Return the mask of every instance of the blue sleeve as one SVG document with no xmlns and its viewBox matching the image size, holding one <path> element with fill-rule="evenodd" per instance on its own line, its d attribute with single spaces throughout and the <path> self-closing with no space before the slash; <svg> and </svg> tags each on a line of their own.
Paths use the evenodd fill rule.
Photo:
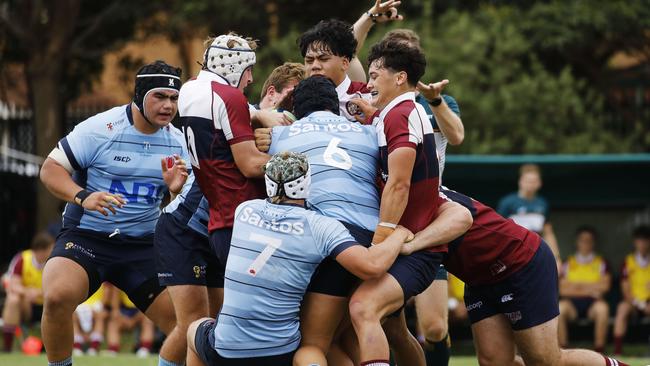
<svg viewBox="0 0 650 366">
<path fill-rule="evenodd" d="M 542 213 L 545 218 L 545 222 L 549 222 L 549 207 L 548 202 L 545 198 L 541 197 L 538 197 L 543 207 L 543 209 Z"/>
<path fill-rule="evenodd" d="M 309 221 L 313 237 L 317 248 L 324 258 L 328 256 L 335 257 L 343 251 L 353 245 L 357 245 L 356 241 L 345 226 L 338 221 L 334 219 L 319 215 L 314 215 Z"/>
<path fill-rule="evenodd" d="M 59 149 L 63 150 L 72 166 L 76 170 L 82 170 L 91 166 L 98 151 L 102 150 L 104 145 L 108 139 L 106 136 L 98 132 L 99 128 L 92 118 L 78 124 L 67 136 L 61 139 L 57 145 Z"/>
<path fill-rule="evenodd" d="M 444 94 L 442 96 L 449 108 L 459 117 L 460 117 L 460 111 L 459 106 L 455 99 L 452 96 Z"/>
<path fill-rule="evenodd" d="M 506 195 L 508 196 L 503 197 L 499 202 L 496 210 L 498 214 L 506 218 L 510 217 L 513 213 L 511 201 L 512 201 L 511 195 Z"/>
</svg>

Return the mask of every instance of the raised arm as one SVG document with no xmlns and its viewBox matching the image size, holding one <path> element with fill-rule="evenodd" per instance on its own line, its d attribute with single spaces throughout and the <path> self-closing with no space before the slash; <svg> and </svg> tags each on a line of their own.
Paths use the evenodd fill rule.
<svg viewBox="0 0 650 366">
<path fill-rule="evenodd" d="M 442 91 L 447 84 L 449 84 L 449 80 L 446 79 L 439 82 L 429 84 L 425 84 L 421 82 L 418 83 L 418 90 L 428 102 L 434 114 L 440 130 L 451 145 L 458 145 L 462 143 L 464 139 L 464 127 L 462 121 L 457 113 L 453 111 L 441 95 Z M 438 98 L 442 98 L 439 104 L 434 101 Z"/>
<path fill-rule="evenodd" d="M 401 1 L 390 0 L 383 3 L 379 0 L 377 0 L 372 8 L 362 14 L 358 20 L 354 23 L 353 28 L 354 37 L 357 41 L 356 55 L 362 50 L 368 34 L 374 23 L 380 23 L 397 20 L 402 20 L 403 16 L 399 14 L 397 8 L 401 3 Z M 363 66 L 357 56 L 350 60 L 350 66 L 347 73 L 351 80 L 355 81 L 366 82 L 366 74 Z"/>
</svg>

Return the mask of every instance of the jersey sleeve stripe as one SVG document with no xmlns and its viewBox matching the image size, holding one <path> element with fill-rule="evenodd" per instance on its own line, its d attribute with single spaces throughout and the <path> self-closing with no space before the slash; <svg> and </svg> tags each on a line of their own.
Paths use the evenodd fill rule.
<svg viewBox="0 0 650 366">
<path fill-rule="evenodd" d="M 350 241 L 346 241 L 336 245 L 330 254 L 330 258 L 335 258 L 340 254 L 347 249 L 356 245 L 361 245 L 358 243 Z"/>
<path fill-rule="evenodd" d="M 66 155 L 70 163 L 75 170 L 80 170 L 82 169 L 80 165 L 76 159 L 69 144 L 67 140 L 67 137 L 65 137 L 60 140 L 59 144 Z"/>
</svg>

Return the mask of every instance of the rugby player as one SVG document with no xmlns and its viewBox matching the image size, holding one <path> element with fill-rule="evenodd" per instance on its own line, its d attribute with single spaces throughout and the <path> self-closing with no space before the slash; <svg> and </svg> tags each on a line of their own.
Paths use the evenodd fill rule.
<svg viewBox="0 0 650 366">
<path fill-rule="evenodd" d="M 379 199 L 375 183 L 379 153 L 375 127 L 359 125 L 340 116 L 335 86 L 331 80 L 317 75 L 309 78 L 299 84 L 294 93 L 294 111 L 301 119 L 289 127 L 277 127 L 273 129 L 271 149 L 272 153 L 285 150 L 301 152 L 307 155 L 310 160 L 313 174 L 311 195 L 307 202 L 315 209 L 326 216 L 336 218 L 346 226 L 357 241 L 366 246 L 370 245 L 374 229 L 378 223 L 379 209 Z M 301 347 L 293 363 L 297 365 L 325 364 L 324 358 L 326 353 L 330 364 L 340 364 L 341 360 L 335 360 L 329 347 L 336 329 L 347 308 L 348 296 L 359 280 L 334 261 L 325 259 L 313 277 L 302 305 L 301 326 L 303 338 Z M 449 227 L 457 220 L 453 210 L 448 210 Z"/>
<path fill-rule="evenodd" d="M 449 252 L 444 262 L 446 269 L 466 283 L 464 297 L 472 327 L 475 347 L 480 365 L 524 365 L 528 366 L 541 365 L 627 366 L 625 363 L 589 350 L 560 350 L 558 339 L 558 277 L 554 255 L 539 235 L 516 224 L 511 220 L 505 219 L 488 206 L 454 191 L 442 188 L 439 193 L 443 199 L 460 203 L 469 209 L 474 219 L 471 228 L 464 234 L 449 244 Z M 445 229 L 434 222 L 403 247 L 404 254 L 443 243 L 440 239 L 439 231 Z M 522 354 L 516 357 L 515 347 Z"/>
<path fill-rule="evenodd" d="M 109 281 L 125 292 L 138 308 L 168 334 L 174 326 L 175 320 L 172 304 L 163 287 L 159 285 L 156 272 L 153 231 L 160 212 L 159 207 L 167 187 L 172 195 L 179 192 L 187 176 L 183 157 L 187 157 L 181 132 L 169 124 L 176 114 L 181 70 L 158 60 L 141 68 L 136 75 L 135 96 L 132 103 L 114 108 L 83 121 L 54 148 L 44 163 L 40 173 L 41 181 L 56 197 L 68 202 L 63 217 L 63 228 L 43 272 L 44 306 L 42 332 L 49 365 L 64 366 L 72 364 L 71 354 L 73 341 L 72 314 L 76 307 L 98 289 L 102 282 Z M 160 352 L 160 365 L 182 365 L 185 350 L 179 349 L 174 337 L 168 337 Z M 161 172 L 160 166 L 171 156 L 174 162 L 172 169 Z"/>
<path fill-rule="evenodd" d="M 331 79 L 335 84 L 339 102 L 340 115 L 351 121 L 356 121 L 354 109 L 348 109 L 350 100 L 354 98 L 370 99 L 370 93 L 364 82 L 352 82 L 346 73 L 350 65 L 350 61 L 354 58 L 357 42 L 353 35 L 351 25 L 339 20 L 332 19 L 322 21 L 302 34 L 297 41 L 307 72 L 307 76 L 322 75 Z"/>
<path fill-rule="evenodd" d="M 195 79 L 188 81 L 180 91 L 179 104 L 179 115 L 186 139 L 194 174 L 199 186 L 209 205 L 209 219 L 208 226 L 210 246 L 219 261 L 214 276 L 220 299 L 223 298 L 223 274 L 230 245 L 235 208 L 242 202 L 264 196 L 264 188 L 262 179 L 263 173 L 262 166 L 268 161 L 269 156 L 257 150 L 255 146 L 248 105 L 243 92 L 244 88 L 252 82 L 252 68 L 256 61 L 255 54 L 256 42 L 229 33 L 215 38 L 209 42 L 204 54 L 203 67 Z"/>
<path fill-rule="evenodd" d="M 371 102 L 380 112 L 375 122 L 380 150 L 380 163 L 383 184 L 380 211 L 380 221 L 375 229 L 373 243 L 380 242 L 399 223 L 416 232 L 421 230 L 434 220 L 438 213 L 437 193 L 439 182 L 439 170 L 433 129 L 423 108 L 415 100 L 416 87 L 426 67 L 424 56 L 420 50 L 401 41 L 387 39 L 372 47 L 368 58 L 370 80 L 367 86 L 372 94 Z M 356 290 L 350 301 L 350 315 L 359 340 L 361 364 L 387 365 L 389 353 L 387 339 L 381 327 L 382 320 L 389 315 L 400 310 L 408 299 L 424 291 L 433 281 L 446 249 L 444 245 L 399 257 L 386 275 L 379 279 L 365 282 Z M 424 365 L 424 355 L 419 345 L 411 336 L 398 347 L 405 358 L 398 361 L 403 364 Z M 403 312 L 398 319 L 389 321 L 404 325 Z"/>
<path fill-rule="evenodd" d="M 227 260 L 224 305 L 217 320 L 206 318 L 192 323 L 188 332 L 188 366 L 201 365 L 266 365 L 280 366 L 292 364 L 294 352 L 300 343 L 299 316 L 300 303 L 311 278 L 319 263 L 327 257 L 331 257 L 357 276 L 364 279 L 374 278 L 385 272 L 395 259 L 404 241 L 410 238 L 410 231 L 399 227 L 380 245 L 368 248 L 358 244 L 343 224 L 332 218 L 325 217 L 307 208 L 305 200 L 310 194 L 311 171 L 307 158 L 304 154 L 283 152 L 275 155 L 266 165 L 266 184 L 269 200 L 253 200 L 242 203 L 236 210 L 231 249 Z"/>
</svg>

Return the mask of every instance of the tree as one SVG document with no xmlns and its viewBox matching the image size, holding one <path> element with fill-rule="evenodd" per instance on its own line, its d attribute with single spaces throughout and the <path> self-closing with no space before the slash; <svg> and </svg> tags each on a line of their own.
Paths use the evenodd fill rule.
<svg viewBox="0 0 650 366">
<path fill-rule="evenodd" d="M 65 118 L 66 103 L 76 96 L 83 85 L 88 85 L 102 68 L 102 55 L 133 36 L 137 18 L 148 15 L 151 8 L 146 3 L 135 6 L 130 2 L 122 0 L 103 2 L 87 0 L 37 0 L 31 1 L 9 0 L 0 5 L 0 28 L 6 41 L 2 51 L 4 60 L 24 63 L 31 105 L 33 110 L 36 135 L 36 154 L 45 157 L 56 144 L 63 133 L 63 122 Z M 53 198 L 43 185 L 38 184 L 38 213 L 37 225 L 40 230 L 59 214 L 57 200 Z"/>
</svg>

